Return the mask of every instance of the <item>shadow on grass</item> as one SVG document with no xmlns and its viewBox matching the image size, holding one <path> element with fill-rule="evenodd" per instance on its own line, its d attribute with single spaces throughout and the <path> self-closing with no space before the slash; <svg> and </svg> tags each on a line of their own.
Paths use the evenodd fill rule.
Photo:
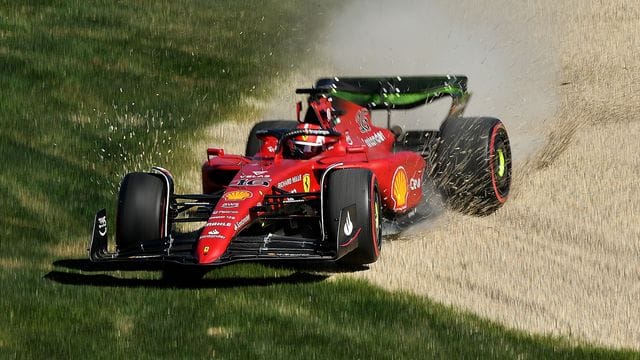
<svg viewBox="0 0 640 360">
<path fill-rule="evenodd" d="M 166 267 L 160 262 L 149 261 L 139 262 L 100 262 L 96 263 L 86 259 L 65 259 L 52 262 L 55 267 L 60 267 L 72 270 L 78 270 L 86 272 L 113 271 L 157 271 L 162 270 Z"/>
<path fill-rule="evenodd" d="M 60 267 L 72 270 L 79 270 L 85 272 L 124 271 L 160 271 L 167 270 L 167 263 L 149 261 L 139 262 L 109 262 L 95 263 L 85 259 L 65 259 L 53 262 L 54 267 Z M 324 261 L 320 262 L 316 261 L 271 261 L 269 262 L 260 262 L 261 265 L 272 269 L 287 270 L 298 272 L 309 272 L 333 274 L 334 273 L 350 273 L 368 270 L 370 268 L 366 265 L 357 265 L 345 264 L 338 262 Z M 184 266 L 176 265 L 173 269 L 181 269 L 194 272 L 203 271 L 202 275 L 209 271 L 214 270 L 214 268 L 203 268 L 200 266 Z"/>
<path fill-rule="evenodd" d="M 202 278 L 210 271 L 215 269 L 196 266 L 169 266 L 165 264 L 152 262 L 146 263 L 93 263 L 89 260 L 79 259 L 56 260 L 52 265 L 72 270 L 78 270 L 84 272 L 131 271 L 162 271 L 161 279 L 137 278 L 124 278 L 107 274 L 90 274 L 62 271 L 52 271 L 46 274 L 44 278 L 61 284 L 106 287 L 134 287 L 157 288 L 226 288 L 259 287 L 283 284 L 299 284 L 320 282 L 326 279 L 329 275 L 313 274 L 300 270 L 287 274 L 266 277 L 254 276 L 256 277 L 242 275 L 216 278 Z"/>
<path fill-rule="evenodd" d="M 57 271 L 50 271 L 44 278 L 61 284 L 104 287 L 126 287 L 135 288 L 139 287 L 152 288 L 229 288 L 252 287 L 261 287 L 284 284 L 299 284 L 319 282 L 325 280 L 328 276 L 297 272 L 289 275 L 264 278 L 253 278 L 247 277 L 208 279 L 189 278 L 177 279 L 172 276 L 155 279 L 119 278 L 111 275 L 101 274 L 85 274 Z"/>
</svg>

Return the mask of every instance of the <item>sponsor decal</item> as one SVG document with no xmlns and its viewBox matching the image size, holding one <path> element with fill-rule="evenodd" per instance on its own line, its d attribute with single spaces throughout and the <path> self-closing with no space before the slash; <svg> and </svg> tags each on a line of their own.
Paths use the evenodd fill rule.
<svg viewBox="0 0 640 360">
<path fill-rule="evenodd" d="M 252 179 L 243 178 L 236 180 L 233 181 L 228 185 L 233 186 L 267 186 L 271 183 L 271 179 L 269 178 L 254 178 Z"/>
<path fill-rule="evenodd" d="M 238 190 L 234 191 L 228 192 L 223 196 L 224 200 L 231 201 L 241 201 L 252 197 L 252 193 L 250 191 L 244 190 Z"/>
<path fill-rule="evenodd" d="M 302 179 L 302 175 L 296 175 L 292 177 L 278 183 L 277 187 L 280 188 L 282 188 L 301 181 Z"/>
<path fill-rule="evenodd" d="M 231 223 L 227 222 L 209 222 L 204 225 L 208 227 L 212 226 L 223 227 L 227 227 L 231 226 Z"/>
<path fill-rule="evenodd" d="M 240 212 L 233 210 L 217 210 L 213 212 L 212 215 L 223 214 L 237 214 Z"/>
<path fill-rule="evenodd" d="M 379 131 L 364 139 L 365 144 L 370 148 L 374 147 L 385 141 L 386 139 L 382 131 Z"/>
<path fill-rule="evenodd" d="M 356 121 L 358 125 L 361 132 L 361 133 L 365 133 L 371 130 L 369 123 L 368 117 L 369 113 L 367 109 L 361 109 L 356 115 Z"/>
<path fill-rule="evenodd" d="M 202 239 L 224 239 L 226 238 L 222 235 L 207 235 L 209 234 L 199 237 Z"/>
<path fill-rule="evenodd" d="M 401 166 L 395 170 L 393 177 L 391 188 L 392 188 L 392 198 L 394 202 L 394 209 L 398 210 L 406 208 L 407 204 L 408 188 L 408 180 L 406 172 L 404 168 Z"/>
<path fill-rule="evenodd" d="M 214 230 L 209 231 L 207 235 L 218 235 L 220 234 L 218 230 L 216 229 L 212 229 Z"/>
<path fill-rule="evenodd" d="M 353 224 L 350 217 L 350 212 L 347 211 L 347 215 L 345 221 L 345 223 L 343 229 L 344 235 L 347 236 L 351 235 L 353 231 Z"/>
<path fill-rule="evenodd" d="M 303 177 L 302 181 L 303 183 L 304 192 L 309 192 L 310 190 L 311 181 L 310 176 L 309 174 L 304 174 Z"/>
<path fill-rule="evenodd" d="M 416 190 L 421 188 L 421 183 L 420 179 L 412 178 L 409 181 L 409 189 L 412 191 Z"/>
<path fill-rule="evenodd" d="M 235 220 L 236 218 L 235 216 L 227 215 L 216 215 L 218 214 L 211 216 L 210 215 L 209 220 L 218 220 L 222 219 L 231 220 Z"/>
<path fill-rule="evenodd" d="M 207 255 L 210 249 L 210 247 L 209 246 L 205 246 L 203 249 L 203 254 L 206 255 Z"/>
<path fill-rule="evenodd" d="M 269 178 L 272 176 L 271 175 L 266 173 L 269 171 L 252 171 L 252 174 L 241 174 L 240 177 L 242 179 L 248 179 L 265 178 Z"/>
<path fill-rule="evenodd" d="M 107 233 L 107 223 L 106 216 L 101 216 L 103 217 L 98 218 L 98 232 L 101 237 L 104 237 Z"/>
<path fill-rule="evenodd" d="M 235 202 L 230 202 L 232 203 L 226 202 L 228 203 L 224 203 L 220 206 L 223 208 L 237 208 L 239 205 L 239 203 Z"/>
<path fill-rule="evenodd" d="M 248 215 L 246 216 L 235 224 L 234 226 L 234 230 L 236 231 L 240 228 L 248 223 L 250 219 L 250 215 Z"/>
</svg>

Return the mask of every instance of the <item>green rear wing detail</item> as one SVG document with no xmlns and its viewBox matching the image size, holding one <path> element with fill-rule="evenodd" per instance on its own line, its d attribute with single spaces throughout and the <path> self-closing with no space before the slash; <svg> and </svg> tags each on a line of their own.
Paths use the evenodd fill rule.
<svg viewBox="0 0 640 360">
<path fill-rule="evenodd" d="M 317 91 L 330 94 L 334 97 L 340 98 L 374 110 L 383 109 L 387 110 L 396 109 L 408 109 L 420 106 L 442 97 L 450 96 L 453 101 L 450 116 L 459 114 L 463 110 L 470 95 L 467 91 L 467 77 L 459 75 L 445 75 L 443 76 L 367 77 L 322 78 L 318 80 L 315 87 Z"/>
</svg>

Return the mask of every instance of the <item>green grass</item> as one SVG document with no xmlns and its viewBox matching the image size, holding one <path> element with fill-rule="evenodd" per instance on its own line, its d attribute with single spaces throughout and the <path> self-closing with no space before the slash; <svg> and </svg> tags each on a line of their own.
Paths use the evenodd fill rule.
<svg viewBox="0 0 640 360">
<path fill-rule="evenodd" d="M 27 358 L 60 358 L 77 357 L 86 352 L 93 358 L 126 358 L 131 355 L 153 358 L 205 358 L 214 354 L 222 358 L 324 358 L 331 356 L 338 358 L 439 358 L 516 357 L 541 358 L 630 357 L 634 354 L 572 345 L 558 339 L 535 337 L 512 331 L 470 315 L 410 295 L 389 293 L 360 281 L 325 281 L 322 276 L 252 265 L 219 268 L 200 282 L 175 289 L 159 279 L 157 272 L 94 274 L 60 269 L 43 280 L 37 271 L 18 272 L 25 283 L 15 287 L 17 291 L 5 295 L 3 300 L 14 304 L 3 329 L 12 329 L 5 337 L 9 352 L 18 350 Z"/>
<path fill-rule="evenodd" d="M 526 335 L 415 296 L 388 292 L 356 280 L 327 281 L 324 277 L 300 270 L 252 265 L 232 266 L 211 271 L 203 281 L 178 287 L 161 279 L 159 271 L 120 271 L 89 267 L 85 262 L 72 260 L 82 255 L 96 208 L 113 205 L 120 174 L 159 163 L 179 172 L 188 170 L 185 164 L 193 164 L 187 147 L 205 126 L 244 110 L 243 97 L 267 98 L 271 81 L 304 63 L 315 38 L 330 21 L 337 2 L 310 3 L 287 0 L 258 2 L 218 0 L 178 2 L 162 1 L 0 1 L 0 279 L 0 358 L 201 358 L 214 356 L 224 358 L 315 358 L 534 357 L 638 357 L 637 353 L 613 351 L 559 339 Z"/>
</svg>

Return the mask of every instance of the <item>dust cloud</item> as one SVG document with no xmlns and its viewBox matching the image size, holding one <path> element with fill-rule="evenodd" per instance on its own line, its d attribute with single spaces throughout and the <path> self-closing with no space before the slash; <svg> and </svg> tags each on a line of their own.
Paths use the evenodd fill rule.
<svg viewBox="0 0 640 360">
<path fill-rule="evenodd" d="M 473 1 L 424 1 L 408 0 L 391 2 L 382 0 L 367 1 L 357 0 L 346 5 L 334 16 L 324 44 L 318 52 L 335 72 L 337 76 L 460 74 L 469 76 L 469 88 L 473 95 L 466 112 L 466 116 L 494 116 L 503 120 L 510 134 L 515 162 L 524 159 L 541 146 L 544 140 L 541 130 L 543 122 L 552 119 L 557 106 L 555 84 L 559 68 L 559 59 L 554 58 L 551 41 L 541 36 L 538 30 L 546 25 L 543 19 L 548 19 L 520 4 L 516 10 L 509 1 L 498 1 L 480 6 Z M 428 106 L 407 112 L 394 112 L 391 120 L 407 129 L 437 129 L 446 114 L 449 103 L 442 103 L 435 106 Z"/>
</svg>

